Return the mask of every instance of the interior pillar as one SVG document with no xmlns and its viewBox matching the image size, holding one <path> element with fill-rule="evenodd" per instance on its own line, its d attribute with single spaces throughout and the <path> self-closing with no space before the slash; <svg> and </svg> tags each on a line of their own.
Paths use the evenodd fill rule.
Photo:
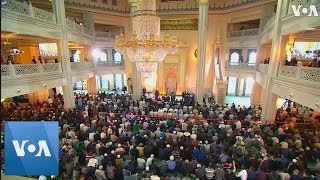
<svg viewBox="0 0 320 180">
<path fill-rule="evenodd" d="M 203 104 L 204 90 L 204 81 L 205 69 L 206 51 L 207 39 L 208 19 L 208 8 L 209 10 L 208 0 L 199 0 L 199 11 L 198 32 L 198 45 L 197 66 L 197 70 L 196 91 L 196 100 L 199 104 Z"/>
<path fill-rule="evenodd" d="M 62 64 L 62 67 L 63 71 L 66 75 L 66 82 L 64 86 L 62 86 L 63 91 L 64 105 L 65 108 L 74 108 L 75 106 L 75 102 L 74 98 L 73 87 L 71 71 L 71 63 L 69 59 L 70 58 L 68 42 L 67 35 L 67 29 L 66 20 L 65 7 L 64 0 L 51 0 L 53 1 L 56 14 L 57 23 L 61 25 L 62 31 L 62 35 L 60 40 L 58 40 L 58 48 L 59 58 Z"/>
<path fill-rule="evenodd" d="M 278 0 L 277 3 L 277 9 L 275 17 L 274 28 L 273 36 L 272 41 L 272 46 L 270 60 L 266 84 L 266 89 L 264 97 L 265 97 L 263 103 L 263 110 L 261 116 L 261 120 L 270 121 L 274 121 L 276 116 L 276 109 L 277 111 L 276 103 L 278 96 L 272 93 L 272 89 L 271 84 L 272 78 L 276 76 L 279 67 L 280 61 L 279 56 L 281 48 L 281 11 L 283 3 L 283 0 Z"/>
</svg>

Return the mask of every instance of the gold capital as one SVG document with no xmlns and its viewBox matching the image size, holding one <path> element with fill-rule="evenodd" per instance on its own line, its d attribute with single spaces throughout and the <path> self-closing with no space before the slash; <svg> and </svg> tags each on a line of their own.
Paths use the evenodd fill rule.
<svg viewBox="0 0 320 180">
<path fill-rule="evenodd" d="M 198 5 L 205 5 L 209 4 L 209 0 L 198 0 L 196 1 L 200 4 Z"/>
</svg>

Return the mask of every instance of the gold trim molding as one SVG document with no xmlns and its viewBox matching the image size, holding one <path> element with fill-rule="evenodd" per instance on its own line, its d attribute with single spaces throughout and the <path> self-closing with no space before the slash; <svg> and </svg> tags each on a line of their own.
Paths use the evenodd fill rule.
<svg viewBox="0 0 320 180">
<path fill-rule="evenodd" d="M 160 22 L 160 26 L 161 30 L 198 30 L 198 19 L 178 19 L 176 20 L 161 20 Z"/>
</svg>

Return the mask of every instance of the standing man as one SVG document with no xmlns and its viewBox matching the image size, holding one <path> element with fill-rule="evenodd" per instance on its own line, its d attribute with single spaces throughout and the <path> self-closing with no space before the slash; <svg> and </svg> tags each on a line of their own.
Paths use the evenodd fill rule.
<svg viewBox="0 0 320 180">
<path fill-rule="evenodd" d="M 37 64 L 35 57 L 36 56 L 33 56 L 32 61 L 33 64 Z"/>
<path fill-rule="evenodd" d="M 40 55 L 38 58 L 39 63 L 42 64 L 43 63 Z"/>
<path fill-rule="evenodd" d="M 155 91 L 155 99 L 158 100 L 159 96 L 159 92 L 157 88 Z"/>
</svg>

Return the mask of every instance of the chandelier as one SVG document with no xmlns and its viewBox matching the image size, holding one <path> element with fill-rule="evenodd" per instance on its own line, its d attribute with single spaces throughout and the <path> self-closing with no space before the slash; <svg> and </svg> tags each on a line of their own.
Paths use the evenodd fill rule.
<svg viewBox="0 0 320 180">
<path fill-rule="evenodd" d="M 156 0 L 137 0 L 137 8 L 133 15 L 132 21 L 133 25 L 133 33 L 131 39 L 127 41 L 122 33 L 115 38 L 115 49 L 119 52 L 123 54 L 127 54 L 127 56 L 131 62 L 135 62 L 137 66 L 137 70 L 143 73 L 148 74 L 151 72 L 156 71 L 158 62 L 160 62 L 164 60 L 167 54 L 173 54 L 177 51 L 178 47 L 178 42 L 175 36 L 170 37 L 167 33 L 163 38 L 160 34 L 160 19 L 156 13 Z"/>
</svg>

